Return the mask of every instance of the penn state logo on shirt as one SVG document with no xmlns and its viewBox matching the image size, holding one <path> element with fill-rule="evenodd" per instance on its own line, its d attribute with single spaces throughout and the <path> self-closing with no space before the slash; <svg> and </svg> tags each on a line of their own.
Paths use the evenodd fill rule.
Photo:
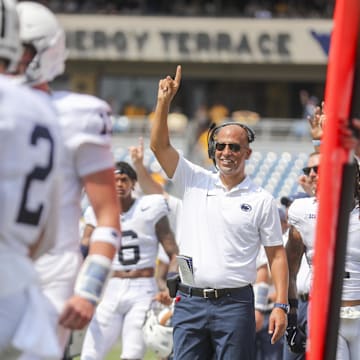
<svg viewBox="0 0 360 360">
<path fill-rule="evenodd" d="M 250 212 L 252 209 L 251 205 L 244 203 L 240 205 L 240 207 L 242 211 L 246 212 Z"/>
</svg>

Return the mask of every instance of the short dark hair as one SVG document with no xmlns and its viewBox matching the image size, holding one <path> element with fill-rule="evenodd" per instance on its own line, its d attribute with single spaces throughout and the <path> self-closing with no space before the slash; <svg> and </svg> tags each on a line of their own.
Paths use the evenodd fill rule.
<svg viewBox="0 0 360 360">
<path fill-rule="evenodd" d="M 115 167 L 115 174 L 124 174 L 128 175 L 129 178 L 135 181 L 137 181 L 137 174 L 136 172 L 129 163 L 122 161 L 118 162 L 116 162 Z"/>
</svg>

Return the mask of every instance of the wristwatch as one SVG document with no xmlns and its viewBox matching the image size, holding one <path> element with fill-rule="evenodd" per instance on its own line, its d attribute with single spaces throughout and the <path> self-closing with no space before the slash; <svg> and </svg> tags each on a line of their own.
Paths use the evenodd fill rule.
<svg viewBox="0 0 360 360">
<path fill-rule="evenodd" d="M 281 308 L 287 315 L 290 311 L 290 305 L 288 304 L 278 303 L 274 303 L 274 308 Z"/>
</svg>

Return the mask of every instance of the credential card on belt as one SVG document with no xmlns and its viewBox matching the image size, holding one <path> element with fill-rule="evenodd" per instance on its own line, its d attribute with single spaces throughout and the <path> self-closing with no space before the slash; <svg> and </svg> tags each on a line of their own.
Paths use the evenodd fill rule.
<svg viewBox="0 0 360 360">
<path fill-rule="evenodd" d="M 194 286 L 193 267 L 192 257 L 191 257 L 184 255 L 178 255 L 177 258 L 179 269 L 180 278 L 182 283 L 189 286 Z"/>
</svg>

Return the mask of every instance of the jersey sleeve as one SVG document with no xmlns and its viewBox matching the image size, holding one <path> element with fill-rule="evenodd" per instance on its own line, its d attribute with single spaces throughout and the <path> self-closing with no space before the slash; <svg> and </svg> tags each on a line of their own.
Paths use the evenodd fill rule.
<svg viewBox="0 0 360 360">
<path fill-rule="evenodd" d="M 107 103 L 96 97 L 83 94 L 77 94 L 69 92 L 57 92 L 53 94 L 52 99 L 59 115 L 59 119 L 62 126 L 64 139 L 66 146 L 70 154 L 75 154 L 75 165 L 77 173 L 81 177 L 109 168 L 113 166 L 113 157 L 111 151 L 111 138 L 112 126 L 111 109 Z"/>
<path fill-rule="evenodd" d="M 300 202 L 296 200 L 290 205 L 290 206 L 288 210 L 288 223 L 296 228 L 296 230 L 300 231 L 301 219 L 302 218 L 301 213 L 301 209 Z"/>
<path fill-rule="evenodd" d="M 259 226 L 261 241 L 264 246 L 274 246 L 283 245 L 283 241 L 282 236 L 280 219 L 276 203 L 274 199 L 270 194 L 265 198 L 262 210 L 261 222 Z"/>
<path fill-rule="evenodd" d="M 77 172 L 81 178 L 82 177 L 107 169 L 114 167 L 114 161 L 113 156 L 109 148 L 87 143 L 81 146 L 78 150 L 76 154 L 76 160 L 75 158 Z"/>
<path fill-rule="evenodd" d="M 170 212 L 167 200 L 165 198 L 163 195 L 155 194 L 153 195 L 149 195 L 145 196 L 142 198 L 141 209 L 145 209 L 149 208 L 149 215 L 153 220 L 155 224 L 164 216 L 168 216 Z"/>
</svg>

